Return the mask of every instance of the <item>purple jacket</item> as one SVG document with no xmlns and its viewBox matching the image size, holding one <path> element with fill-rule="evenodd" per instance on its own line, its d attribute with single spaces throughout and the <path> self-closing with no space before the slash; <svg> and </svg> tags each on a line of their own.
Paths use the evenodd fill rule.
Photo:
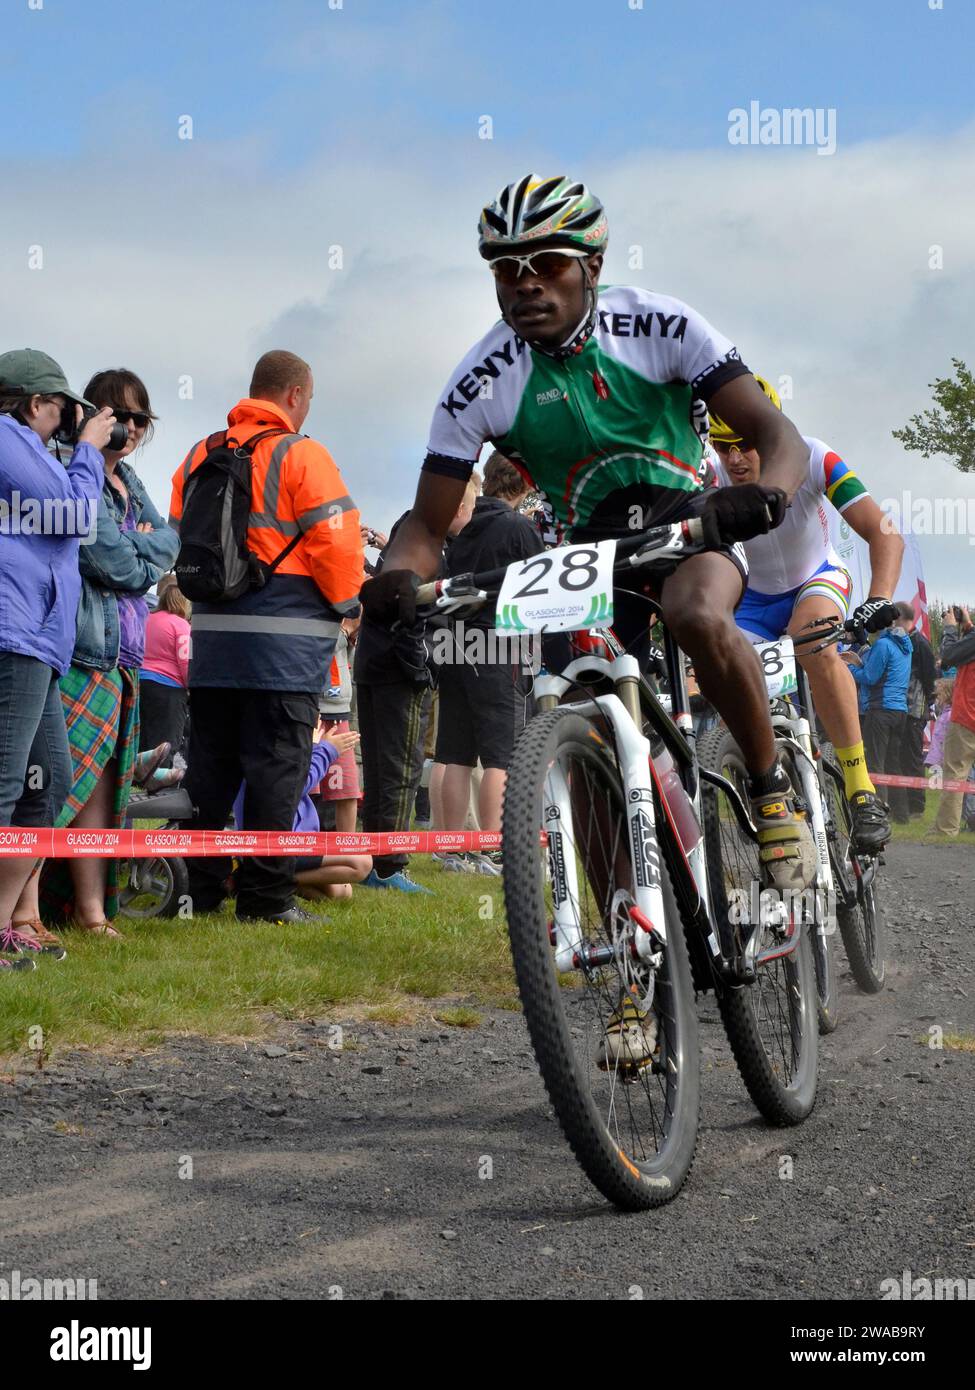
<svg viewBox="0 0 975 1390">
<path fill-rule="evenodd" d="M 66 469 L 45 447 L 37 433 L 8 414 L 0 415 L 0 649 L 41 660 L 61 675 L 69 666 L 76 639 L 76 620 L 81 588 L 79 553 L 82 538 L 94 539 L 96 515 L 104 481 L 104 462 L 101 453 L 90 444 L 77 445 Z"/>
<path fill-rule="evenodd" d="M 313 746 L 310 768 L 301 799 L 298 806 L 292 830 L 317 832 L 320 828 L 317 811 L 311 799 L 311 791 L 323 778 L 338 755 L 335 745 L 324 740 Z M 246 783 L 242 783 L 235 800 L 233 809 L 235 826 L 239 829 L 243 828 L 243 809 Z M 263 827 L 248 826 L 247 829 L 262 829 Z"/>
<path fill-rule="evenodd" d="M 932 733 L 929 749 L 924 759 L 925 766 L 943 766 L 944 744 L 951 715 L 951 709 L 948 705 L 938 717 Z"/>
</svg>

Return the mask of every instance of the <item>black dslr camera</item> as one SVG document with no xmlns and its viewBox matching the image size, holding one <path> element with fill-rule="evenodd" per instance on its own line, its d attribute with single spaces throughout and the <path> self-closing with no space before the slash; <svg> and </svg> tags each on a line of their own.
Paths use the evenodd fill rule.
<svg viewBox="0 0 975 1390">
<path fill-rule="evenodd" d="M 72 446 L 76 444 L 86 423 L 98 413 L 98 408 L 82 405 L 82 417 L 80 423 L 75 422 L 75 401 L 68 401 L 62 410 L 61 423 L 53 437 L 57 442 Z M 117 422 L 113 425 L 111 436 L 104 448 L 111 451 L 119 451 L 124 448 L 128 437 L 128 431 L 125 425 Z"/>
</svg>

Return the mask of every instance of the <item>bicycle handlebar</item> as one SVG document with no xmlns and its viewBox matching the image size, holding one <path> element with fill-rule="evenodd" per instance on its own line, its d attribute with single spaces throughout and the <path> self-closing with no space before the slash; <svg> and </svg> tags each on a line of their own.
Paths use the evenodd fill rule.
<svg viewBox="0 0 975 1390">
<path fill-rule="evenodd" d="M 851 618 L 841 622 L 825 617 L 811 621 L 799 633 L 792 636 L 793 648 L 815 641 L 820 644 L 804 652 L 803 656 L 815 654 L 826 647 L 847 639 L 861 643 L 867 642 L 867 635 L 861 624 Z"/>
<path fill-rule="evenodd" d="M 674 556 L 694 554 L 704 548 L 704 528 L 700 518 L 693 517 L 682 521 L 652 528 L 639 534 L 618 539 L 613 574 Z M 467 574 L 423 583 L 418 588 L 416 598 L 418 606 L 432 605 L 445 607 L 460 604 L 479 606 L 498 594 L 508 565 L 479 575 Z"/>
</svg>

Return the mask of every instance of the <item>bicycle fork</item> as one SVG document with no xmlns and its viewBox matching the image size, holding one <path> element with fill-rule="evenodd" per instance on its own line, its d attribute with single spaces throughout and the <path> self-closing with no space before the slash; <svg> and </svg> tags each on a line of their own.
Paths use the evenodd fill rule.
<svg viewBox="0 0 975 1390">
<path fill-rule="evenodd" d="M 817 935 L 824 938 L 835 931 L 835 888 L 829 851 L 824 811 L 824 798 L 812 752 L 810 724 L 806 718 L 787 718 L 783 716 L 772 716 L 773 727 L 786 736 L 799 756 L 795 759 L 810 826 L 816 847 L 818 863 L 816 873 L 811 921 L 815 926 Z"/>
<path fill-rule="evenodd" d="M 652 967 L 659 964 L 661 948 L 667 945 L 667 928 L 661 878 L 661 862 L 655 818 L 653 785 L 650 770 L 650 743 L 638 729 L 618 694 L 607 694 L 575 706 L 581 714 L 599 713 L 612 726 L 618 751 L 624 792 L 628 857 L 632 867 L 632 894 L 614 895 L 614 907 L 619 899 L 631 929 L 617 934 L 613 921 L 615 942 L 592 945 L 585 941 L 582 928 L 582 906 L 575 846 L 572 792 L 565 769 L 556 761 L 550 769 L 545 782 L 543 812 L 553 904 L 552 930 L 556 968 L 561 971 L 597 966 L 617 959 L 621 951 Z"/>
</svg>

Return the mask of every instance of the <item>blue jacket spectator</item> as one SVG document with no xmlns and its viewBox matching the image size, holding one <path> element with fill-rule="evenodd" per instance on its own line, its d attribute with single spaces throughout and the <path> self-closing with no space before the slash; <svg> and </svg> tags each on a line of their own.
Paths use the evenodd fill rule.
<svg viewBox="0 0 975 1390">
<path fill-rule="evenodd" d="M 103 478 L 101 447 L 111 438 L 110 411 L 100 413 L 79 431 L 87 399 L 70 389 L 62 369 L 52 358 L 31 348 L 0 354 L 0 826 L 40 827 L 53 825 L 70 786 L 72 769 L 58 680 L 70 661 L 76 633 L 76 612 L 81 584 L 78 568 L 81 540 L 90 532 Z M 0 932 L 6 927 L 37 856 L 0 860 Z M 54 434 L 66 428 L 80 434 L 67 468 L 46 449 Z M 0 965 L 4 973 L 16 967 L 5 960 Z"/>
<path fill-rule="evenodd" d="M 896 626 L 881 634 L 860 666 L 850 668 L 860 691 L 867 690 L 866 709 L 882 709 L 907 712 L 907 691 L 910 680 L 913 651 L 909 635 L 903 628 Z"/>
</svg>

